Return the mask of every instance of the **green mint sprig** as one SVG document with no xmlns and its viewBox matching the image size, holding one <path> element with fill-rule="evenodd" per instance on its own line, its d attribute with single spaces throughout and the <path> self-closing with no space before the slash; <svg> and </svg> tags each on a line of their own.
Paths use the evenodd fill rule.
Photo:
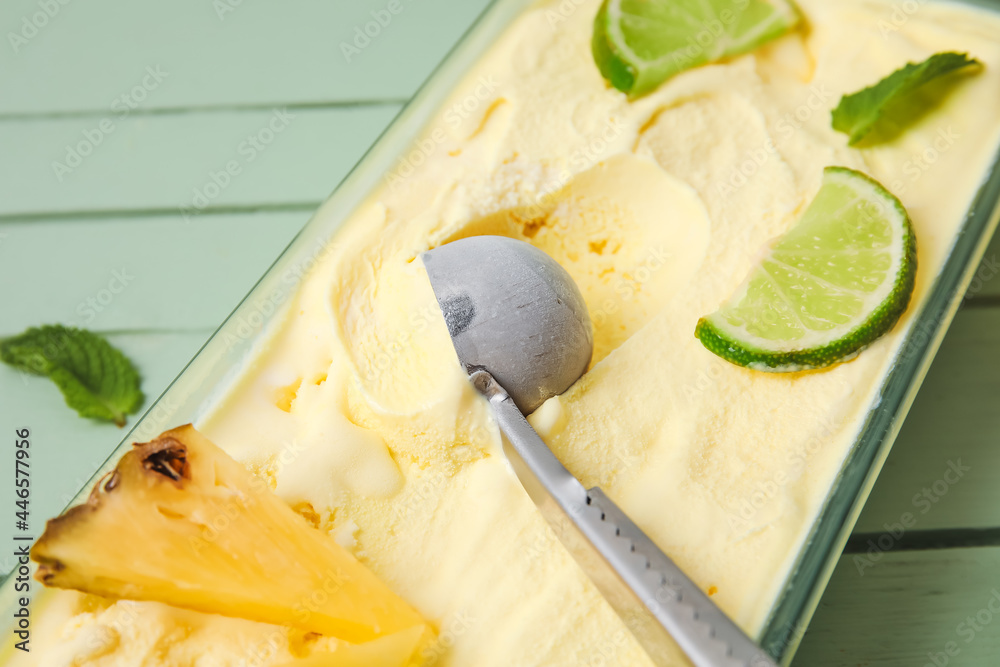
<svg viewBox="0 0 1000 667">
<path fill-rule="evenodd" d="M 860 91 L 842 97 L 837 108 L 832 111 L 832 125 L 834 129 L 848 135 L 850 145 L 855 145 L 871 132 L 888 108 L 904 101 L 914 92 L 933 80 L 955 71 L 974 65 L 981 65 L 979 61 L 963 53 L 943 52 L 934 55 L 920 63 L 910 63 L 892 73 L 877 83 Z"/>
<path fill-rule="evenodd" d="M 102 337 L 89 331 L 58 325 L 46 325 L 30 328 L 19 335 L 0 340 L 0 361 L 28 373 L 47 377 L 53 381 L 62 393 L 68 406 L 76 410 L 80 416 L 113 422 L 119 426 L 124 426 L 128 414 L 135 413 L 144 402 L 144 396 L 140 389 L 140 377 L 135 367 L 127 357 Z"/>
</svg>

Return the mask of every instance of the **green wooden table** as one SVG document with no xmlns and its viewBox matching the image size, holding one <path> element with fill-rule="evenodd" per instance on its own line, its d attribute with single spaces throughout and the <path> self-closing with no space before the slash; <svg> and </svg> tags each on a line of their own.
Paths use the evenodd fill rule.
<svg viewBox="0 0 1000 667">
<path fill-rule="evenodd" d="M 174 0 L 155 4 L 116 0 L 3 0 L 0 17 L 6 43 L 0 54 L 0 336 L 42 323 L 73 323 L 105 333 L 137 362 L 150 400 L 160 393 L 252 285 L 485 5 L 485 0 L 402 0 L 403 10 L 349 60 L 341 48 L 386 0 L 318 3 L 301 0 Z M 983 262 L 981 283 L 956 318 L 802 644 L 796 665 L 993 665 L 1000 648 L 1000 599 L 1000 433 L 1000 261 L 995 243 Z M 62 405 L 56 389 L 45 381 L 0 369 L 0 424 L 5 434 L 25 425 L 33 430 L 32 528 L 37 534 L 45 518 L 58 513 L 123 436 L 119 429 L 79 419 Z M 245 144 L 276 112 L 287 114 L 287 126 L 267 144 L 251 150 Z M 235 158 L 244 165 L 239 175 L 213 189 L 213 176 Z M 12 480 L 12 450 L 0 449 L 0 479 Z M 899 538 L 886 538 L 906 512 L 917 522 Z M 960 466 L 963 474 L 954 484 L 944 484 L 946 470 Z M 0 572 L 14 565 L 4 548 Z M 194 215 L 182 212 L 204 202 L 206 209 Z"/>
</svg>

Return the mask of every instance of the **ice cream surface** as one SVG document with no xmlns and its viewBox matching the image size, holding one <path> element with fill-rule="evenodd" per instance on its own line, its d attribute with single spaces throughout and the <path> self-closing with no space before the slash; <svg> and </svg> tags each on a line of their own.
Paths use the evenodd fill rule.
<svg viewBox="0 0 1000 667">
<path fill-rule="evenodd" d="M 336 538 L 438 627 L 440 638 L 423 656 L 442 665 L 509 666 L 649 665 L 649 660 L 541 519 L 503 458 L 488 407 L 472 389 L 458 363 L 420 261 L 420 252 L 466 235 L 499 234 L 529 241 L 555 258 L 578 281 L 596 330 L 592 367 L 569 391 L 543 405 L 530 419 L 555 453 L 586 486 L 599 485 L 750 634 L 761 631 L 903 339 L 945 260 L 1000 141 L 1000 16 L 954 4 L 927 3 L 901 21 L 889 2 L 800 0 L 806 26 L 751 54 L 682 73 L 641 99 L 631 100 L 604 84 L 590 56 L 591 23 L 599 2 L 541 3 L 524 12 L 474 68 L 426 130 L 426 136 L 344 226 L 300 287 L 284 319 L 199 428 L 219 445 L 268 480 L 282 498 Z M 768 242 L 788 229 L 812 198 L 827 165 L 845 165 L 870 174 L 903 200 L 917 232 L 919 268 L 913 302 L 898 326 L 855 360 L 821 372 L 768 375 L 730 365 L 707 352 L 692 335 L 696 321 L 730 296 Z M 100 604 L 74 593 L 57 593 L 49 603 L 29 665 L 283 665 L 311 650 L 281 629 L 264 657 L 251 663 L 248 653 L 262 626 L 140 603 Z M 925 112 L 911 129 L 881 144 L 854 150 L 829 124 L 837 101 L 907 63 L 947 49 L 967 51 L 986 65 L 980 72 L 952 77 L 947 102 Z M 113 624 L 126 611 L 124 630 Z"/>
</svg>

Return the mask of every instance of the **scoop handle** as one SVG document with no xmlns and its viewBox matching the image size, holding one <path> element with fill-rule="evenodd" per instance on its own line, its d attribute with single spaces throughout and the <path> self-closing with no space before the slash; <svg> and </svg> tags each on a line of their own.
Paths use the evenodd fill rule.
<svg viewBox="0 0 1000 667">
<path fill-rule="evenodd" d="M 775 667 L 774 661 L 754 642 L 618 507 L 598 487 L 587 490 L 589 506 L 595 510 L 581 514 L 577 524 L 621 579 L 641 601 L 646 610 L 673 639 L 696 666 Z"/>
<path fill-rule="evenodd" d="M 490 401 L 504 438 L 505 452 L 517 476 L 562 543 L 581 566 L 657 665 L 676 665 L 679 648 L 696 667 L 776 667 L 776 663 L 739 628 L 632 520 L 596 486 L 588 490 L 563 466 L 530 425 L 503 388 L 485 370 L 476 370 L 469 376 L 478 390 Z"/>
</svg>

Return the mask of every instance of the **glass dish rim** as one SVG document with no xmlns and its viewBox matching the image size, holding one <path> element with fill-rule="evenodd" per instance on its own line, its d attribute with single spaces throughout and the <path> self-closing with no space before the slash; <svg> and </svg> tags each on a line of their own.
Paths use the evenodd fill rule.
<svg viewBox="0 0 1000 667">
<path fill-rule="evenodd" d="M 946 261 L 905 338 L 856 439 L 774 603 L 758 637 L 763 647 L 782 664 L 790 664 L 856 521 L 935 354 L 969 286 L 1000 219 L 1000 145 L 991 166 L 960 229 Z M 278 271 L 301 259 L 310 239 L 330 243 L 346 218 L 377 186 L 378 180 L 365 172 L 381 162 L 393 163 L 425 129 L 428 119 L 523 10 L 539 4 L 539 0 L 490 0 L 423 83 L 244 297 L 161 394 L 154 400 L 66 507 L 85 500 L 95 482 L 117 462 L 133 441 L 151 438 L 178 412 L 190 415 L 191 405 L 162 409 L 174 391 L 184 391 L 184 378 L 226 364 L 213 356 L 221 350 L 218 344 L 254 305 L 254 299 Z M 265 316 L 257 332 L 241 339 L 240 360 L 254 353 L 255 345 L 269 338 L 268 325 L 281 320 L 281 306 Z M 240 364 L 230 359 L 228 371 L 216 379 L 215 392 L 202 392 L 196 413 L 213 402 L 222 387 L 228 386 Z M 14 609 L 21 594 L 15 593 L 13 572 L 0 584 L 0 610 Z M 937 4 L 956 4 L 1000 12 L 1000 0 L 931 0 Z M 319 223 L 320 214 L 340 198 L 347 200 L 342 215 L 324 225 Z M 300 272 L 299 280 L 286 286 L 293 293 L 305 272 Z M 477 42 L 475 38 L 487 35 L 493 38 Z M 459 65 L 460 56 L 469 56 Z M 6 648 L 0 643 L 0 656 Z"/>
</svg>

